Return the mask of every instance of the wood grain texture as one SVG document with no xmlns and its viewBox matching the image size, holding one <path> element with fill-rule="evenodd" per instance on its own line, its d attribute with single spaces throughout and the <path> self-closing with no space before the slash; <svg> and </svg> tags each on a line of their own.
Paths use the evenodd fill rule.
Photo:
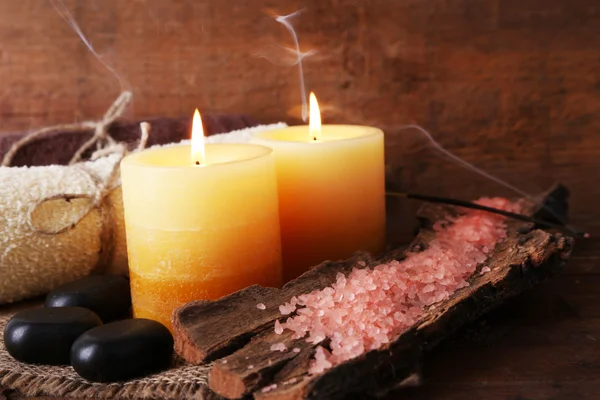
<svg viewBox="0 0 600 400">
<path fill-rule="evenodd" d="M 279 47 L 292 45 L 290 35 L 271 16 L 306 9 L 295 21 L 303 51 L 313 50 L 317 53 L 304 59 L 307 88 L 316 92 L 325 111 L 324 121 L 376 125 L 386 131 L 388 169 L 397 186 L 409 190 L 471 199 L 482 194 L 513 194 L 499 186 L 437 157 L 423 136 L 412 130 L 400 130 L 405 124 L 416 123 L 430 130 L 440 143 L 464 159 L 533 194 L 560 180 L 573 190 L 571 214 L 575 223 L 600 235 L 600 216 L 594 199 L 600 196 L 597 173 L 600 167 L 600 52 L 600 11 L 595 0 L 429 0 L 372 0 L 364 3 L 351 0 L 250 0 L 243 2 L 196 0 L 63 0 L 102 58 L 121 74 L 126 87 L 134 91 L 134 103 L 127 117 L 189 116 L 197 106 L 206 111 L 249 114 L 265 122 L 279 121 L 299 122 L 300 97 L 297 73 L 289 53 Z M 94 58 L 46 0 L 1 1 L 0 7 L 0 131 L 11 131 L 99 117 L 120 91 L 120 84 Z M 390 202 L 390 218 L 403 219 L 414 214 L 418 205 L 395 199 Z M 413 228 L 401 223 L 396 233 L 406 236 Z"/>
</svg>

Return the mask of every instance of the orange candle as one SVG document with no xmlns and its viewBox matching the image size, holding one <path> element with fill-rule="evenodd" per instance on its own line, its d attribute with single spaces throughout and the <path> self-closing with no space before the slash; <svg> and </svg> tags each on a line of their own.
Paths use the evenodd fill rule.
<svg viewBox="0 0 600 400">
<path fill-rule="evenodd" d="M 215 299 L 250 285 L 277 286 L 281 285 L 281 252 L 275 165 L 272 150 L 263 146 L 248 144 L 211 144 L 204 146 L 199 115 L 195 118 L 191 146 L 175 146 L 153 149 L 130 155 L 121 162 L 121 175 L 134 317 L 155 319 L 170 328 L 173 310 L 189 301 L 201 299 Z"/>
<path fill-rule="evenodd" d="M 381 251 L 385 244 L 384 136 L 382 131 L 374 127 L 342 125 L 321 125 L 319 111 L 313 94 L 311 92 L 310 126 L 298 126 L 258 133 L 252 142 L 271 147 L 274 151 L 277 169 L 283 257 L 283 273 L 285 281 L 295 278 L 311 267 L 323 261 L 343 259 L 360 250 L 375 253 Z"/>
</svg>

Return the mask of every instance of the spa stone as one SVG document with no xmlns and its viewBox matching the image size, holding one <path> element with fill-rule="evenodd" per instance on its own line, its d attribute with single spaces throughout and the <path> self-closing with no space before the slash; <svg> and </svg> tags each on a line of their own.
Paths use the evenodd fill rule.
<svg viewBox="0 0 600 400">
<path fill-rule="evenodd" d="M 29 363 L 59 365 L 69 364 L 71 347 L 75 340 L 85 332 L 102 324 L 100 318 L 93 312 L 87 309 L 78 307 L 65 307 L 61 308 L 38 308 L 22 311 L 13 316 L 4 328 L 4 340 L 5 346 L 10 355 L 21 362 Z"/>
<path fill-rule="evenodd" d="M 107 275 L 101 276 L 90 276 L 61 286 L 51 292 L 47 297 L 45 303 L 45 307 L 82 307 L 87 308 L 95 312 L 105 323 L 120 319 L 130 317 L 131 301 L 129 282 L 123 277 L 112 275 Z"/>
<path fill-rule="evenodd" d="M 90 330 L 81 336 L 73 345 L 71 353 L 71 364 L 77 373 L 87 380 L 98 382 L 110 382 L 123 381 L 161 371 L 169 367 L 173 351 L 173 339 L 169 330 L 163 325 L 155 321 L 144 319 L 128 319 L 107 324 Z"/>
</svg>

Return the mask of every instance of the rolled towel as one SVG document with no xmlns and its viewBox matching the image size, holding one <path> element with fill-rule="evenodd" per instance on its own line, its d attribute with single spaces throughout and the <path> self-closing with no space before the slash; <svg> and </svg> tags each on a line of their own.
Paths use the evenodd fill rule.
<svg viewBox="0 0 600 400">
<path fill-rule="evenodd" d="M 82 130 L 64 131 L 59 130 L 50 132 L 37 140 L 21 148 L 12 160 L 11 166 L 22 166 L 63 165 L 67 164 L 73 155 L 93 134 L 93 129 Z M 148 146 L 178 142 L 190 137 L 191 127 L 191 118 L 170 118 L 159 117 L 146 120 L 152 127 L 152 133 L 148 140 Z M 258 125 L 258 122 L 248 117 L 240 115 L 220 115 L 202 114 L 203 124 L 206 135 L 221 134 Z M 125 121 L 117 120 L 108 126 L 108 132 L 116 141 L 129 144 L 138 141 L 140 136 L 139 127 L 140 121 Z M 0 133 L 0 160 L 7 153 L 13 144 L 31 132 Z"/>
</svg>

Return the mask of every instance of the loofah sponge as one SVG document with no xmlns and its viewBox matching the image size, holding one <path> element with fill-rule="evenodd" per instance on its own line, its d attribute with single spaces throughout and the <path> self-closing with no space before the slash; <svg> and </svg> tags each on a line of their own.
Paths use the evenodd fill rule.
<svg viewBox="0 0 600 400">
<path fill-rule="evenodd" d="M 94 209 L 72 228 L 55 235 L 41 233 L 37 230 L 52 230 L 70 222 L 87 209 L 89 198 L 57 199 L 40 204 L 31 214 L 31 225 L 28 220 L 30 210 L 42 199 L 61 193 L 92 196 L 96 190 L 95 184 L 79 166 L 52 166 L 40 167 L 0 167 L 0 249 L 0 303 L 12 302 L 33 296 L 43 294 L 59 285 L 90 274 L 98 264 L 101 245 L 102 222 L 100 209 Z M 115 206 L 122 203 L 120 190 L 113 190 L 109 196 L 109 203 L 116 209 L 115 216 L 114 243 L 124 243 L 125 234 L 122 216 L 122 206 Z M 116 154 L 94 161 L 81 164 L 100 177 L 106 179 L 120 159 Z M 126 249 L 124 245 L 116 245 L 108 271 L 124 274 L 127 269 Z"/>
<path fill-rule="evenodd" d="M 44 294 L 58 286 L 96 272 L 126 275 L 128 270 L 121 189 L 117 181 L 105 200 L 104 206 L 94 208 L 78 222 L 78 217 L 89 209 L 91 198 L 98 192 L 92 176 L 105 181 L 121 159 L 119 155 L 114 154 L 100 159 L 68 166 L 57 165 L 33 167 L 0 167 L 0 305 Z M 282 127 L 286 124 L 274 124 L 244 129 L 208 137 L 206 142 L 247 142 L 256 132 Z M 106 227 L 108 217 L 112 228 L 109 237 L 103 237 Z M 56 234 L 45 233 L 69 225 L 68 229 Z M 63 194 L 73 195 L 59 197 L 39 203 L 44 199 Z M 110 207 L 110 217 L 106 216 L 104 207 Z"/>
</svg>

